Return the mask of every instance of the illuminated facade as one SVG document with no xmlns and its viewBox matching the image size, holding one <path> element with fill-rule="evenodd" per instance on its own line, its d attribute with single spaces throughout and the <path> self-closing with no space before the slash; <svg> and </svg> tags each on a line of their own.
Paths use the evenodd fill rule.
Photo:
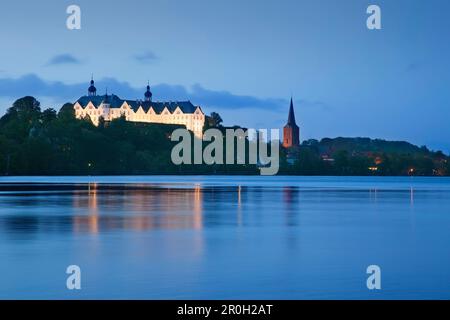
<svg viewBox="0 0 450 320">
<path fill-rule="evenodd" d="M 195 136 L 202 137 L 203 128 L 205 121 L 205 115 L 200 106 L 195 106 L 189 101 L 165 102 L 152 102 L 152 94 L 149 84 L 144 95 L 144 100 L 124 100 L 115 95 L 110 95 L 106 94 L 101 96 L 97 96 L 97 91 L 94 85 L 94 80 L 92 80 L 88 89 L 88 95 L 82 97 L 75 102 L 74 106 L 76 118 L 81 119 L 88 116 L 94 125 L 98 125 L 100 118 L 109 121 L 124 116 L 127 121 L 138 122 L 168 124 L 184 125 L 189 130 L 193 132 Z"/>
</svg>

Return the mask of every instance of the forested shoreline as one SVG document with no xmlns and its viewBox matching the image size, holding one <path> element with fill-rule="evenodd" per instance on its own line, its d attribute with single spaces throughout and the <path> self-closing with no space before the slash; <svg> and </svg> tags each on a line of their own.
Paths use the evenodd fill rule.
<svg viewBox="0 0 450 320">
<path fill-rule="evenodd" d="M 29 96 L 17 100 L 0 119 L 0 175 L 143 175 L 166 174 L 230 174 L 255 175 L 260 173 L 257 165 L 174 165 L 171 160 L 171 150 L 176 143 L 170 140 L 171 132 L 181 126 L 129 122 L 122 118 L 109 122 L 101 122 L 98 127 L 94 126 L 89 119 L 75 119 L 73 105 L 67 102 L 58 112 L 54 109 L 41 110 L 40 103 L 34 98 Z M 365 138 L 328 138 L 320 140 L 307 140 L 294 152 L 280 148 L 280 175 L 360 175 L 401 176 L 407 175 L 430 176 L 448 176 L 450 172 L 449 157 L 440 151 L 435 152 L 423 147 L 418 147 L 406 142 L 396 142 Z M 211 124 L 224 130 L 220 123 Z"/>
</svg>

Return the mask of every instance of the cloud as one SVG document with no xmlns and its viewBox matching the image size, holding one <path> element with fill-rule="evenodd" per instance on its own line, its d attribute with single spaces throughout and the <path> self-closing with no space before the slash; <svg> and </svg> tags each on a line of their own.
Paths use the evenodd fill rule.
<svg viewBox="0 0 450 320">
<path fill-rule="evenodd" d="M 253 108 L 271 110 L 282 110 L 287 108 L 288 101 L 284 99 L 272 98 L 263 98 L 247 95 L 237 95 L 227 91 L 219 91 L 207 89 L 198 84 L 188 88 L 181 85 L 175 85 L 162 83 L 152 86 L 152 90 L 155 100 L 176 101 L 189 100 L 198 105 L 210 107 L 233 109 Z M 89 83 L 68 84 L 58 81 L 47 81 L 34 74 L 30 74 L 17 78 L 0 78 L 0 97 L 15 99 L 27 95 L 31 95 L 37 98 L 48 97 L 55 101 L 74 101 L 81 96 L 86 94 Z M 146 84 L 143 84 L 142 88 L 136 88 L 132 86 L 127 82 L 123 82 L 113 78 L 104 78 L 95 82 L 98 94 L 104 94 L 107 87 L 109 93 L 115 94 L 122 98 L 133 99 L 143 99 Z"/>
<path fill-rule="evenodd" d="M 330 106 L 324 102 L 320 101 L 312 100 L 312 101 L 304 99 L 298 99 L 300 100 L 295 100 L 295 104 L 300 106 L 304 108 L 321 109 L 326 111 L 331 110 Z"/>
<path fill-rule="evenodd" d="M 264 99 L 247 95 L 236 95 L 227 91 L 217 91 L 205 89 L 201 85 L 197 84 L 192 87 L 191 94 L 192 97 L 199 101 L 204 105 L 209 105 L 217 107 L 223 107 L 236 109 L 243 108 L 254 108 L 277 109 L 286 105 L 288 101 L 284 99 L 270 98 Z"/>
<path fill-rule="evenodd" d="M 145 64 L 151 63 L 159 59 L 157 55 L 154 53 L 150 51 L 145 52 L 134 55 L 134 59 L 140 63 Z"/>
<path fill-rule="evenodd" d="M 70 54 L 59 54 L 61 55 L 57 55 L 51 58 L 47 64 L 49 66 L 59 65 L 66 64 L 80 64 L 81 62 L 79 59 Z"/>
<path fill-rule="evenodd" d="M 406 67 L 405 70 L 408 74 L 410 72 L 414 72 L 416 71 L 422 67 L 422 64 L 419 62 L 413 62 L 409 63 Z"/>
</svg>

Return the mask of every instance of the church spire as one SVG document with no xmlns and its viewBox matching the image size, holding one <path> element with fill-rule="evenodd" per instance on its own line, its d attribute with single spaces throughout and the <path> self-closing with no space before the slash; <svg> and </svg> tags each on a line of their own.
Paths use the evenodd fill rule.
<svg viewBox="0 0 450 320">
<path fill-rule="evenodd" d="M 293 104 L 293 99 L 291 96 L 290 105 L 288 119 L 287 125 L 296 125 L 294 109 Z"/>
<path fill-rule="evenodd" d="M 300 132 L 299 128 L 296 123 L 294 111 L 293 100 L 291 96 L 289 111 L 287 124 L 284 126 L 283 131 L 283 146 L 286 148 L 295 148 L 299 146 L 300 144 Z"/>
</svg>

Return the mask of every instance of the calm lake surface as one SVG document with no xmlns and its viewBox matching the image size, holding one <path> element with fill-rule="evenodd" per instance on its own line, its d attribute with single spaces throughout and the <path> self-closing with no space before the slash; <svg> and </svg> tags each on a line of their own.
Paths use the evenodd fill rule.
<svg viewBox="0 0 450 320">
<path fill-rule="evenodd" d="M 0 177 L 0 298 L 5 299 L 229 299 L 410 299 L 450 299 L 450 178 L 323 177 L 192 177 L 141 176 L 131 177 Z M 81 291 L 69 291 L 66 287 L 66 267 L 77 264 L 81 269 Z M 377 264 L 381 268 L 382 290 L 368 291 L 366 267 Z"/>
</svg>

